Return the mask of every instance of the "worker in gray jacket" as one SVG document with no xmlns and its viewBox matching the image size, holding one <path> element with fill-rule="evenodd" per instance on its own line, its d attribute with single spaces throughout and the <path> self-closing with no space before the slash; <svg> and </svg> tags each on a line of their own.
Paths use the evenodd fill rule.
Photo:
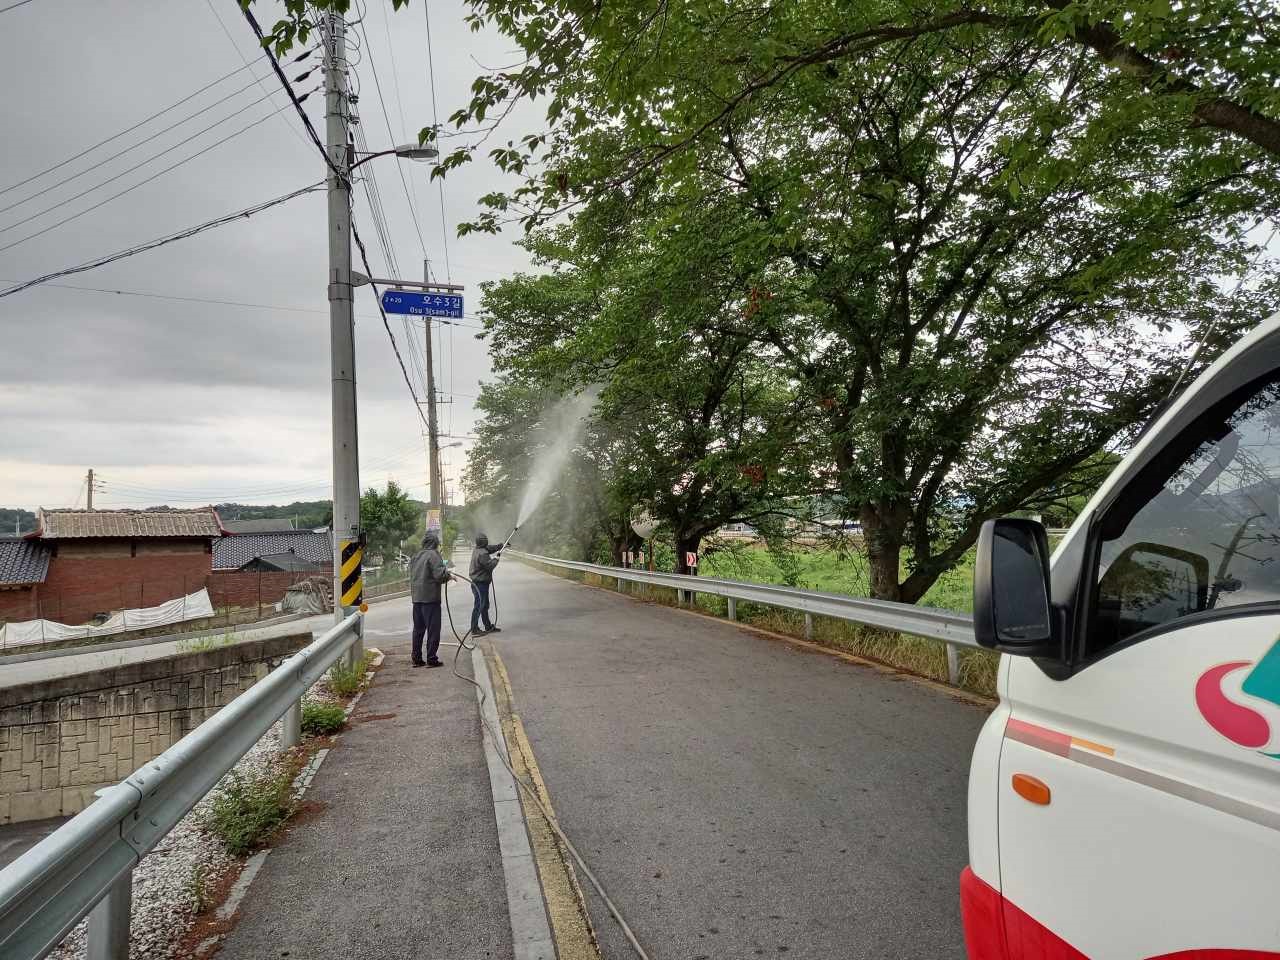
<svg viewBox="0 0 1280 960">
<path fill-rule="evenodd" d="M 475 539 L 475 545 L 471 556 L 468 576 L 471 580 L 474 603 L 471 619 L 471 633 L 476 636 L 482 636 L 494 632 L 500 632 L 500 628 L 492 623 L 489 616 L 490 596 L 490 589 L 493 573 L 500 559 L 498 555 L 503 548 L 501 544 L 496 547 L 490 547 L 487 536 L 480 532 Z"/>
<path fill-rule="evenodd" d="M 410 575 L 413 619 L 411 660 L 413 667 L 438 667 L 443 665 L 438 656 L 441 626 L 441 585 L 452 579 L 440 552 L 438 534 L 428 531 L 422 542 L 422 549 L 411 560 Z M 424 633 L 427 639 L 426 661 L 421 655 Z"/>
</svg>

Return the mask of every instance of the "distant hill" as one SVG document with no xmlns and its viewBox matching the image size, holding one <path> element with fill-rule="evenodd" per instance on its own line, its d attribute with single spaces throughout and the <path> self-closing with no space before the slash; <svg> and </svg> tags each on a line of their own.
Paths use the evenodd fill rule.
<svg viewBox="0 0 1280 960">
<path fill-rule="evenodd" d="M 310 529 L 328 526 L 332 518 L 332 502 L 326 499 L 314 501 L 298 501 L 283 505 L 247 505 L 232 503 L 217 504 L 216 509 L 223 520 L 244 520 L 274 518 L 287 518 L 295 521 L 295 526 L 300 529 Z"/>
<path fill-rule="evenodd" d="M 35 530 L 36 520 L 35 514 L 27 510 L 12 508 L 0 508 L 0 536 L 12 536 L 15 532 L 15 522 L 17 526 L 17 532 L 26 533 Z"/>
</svg>

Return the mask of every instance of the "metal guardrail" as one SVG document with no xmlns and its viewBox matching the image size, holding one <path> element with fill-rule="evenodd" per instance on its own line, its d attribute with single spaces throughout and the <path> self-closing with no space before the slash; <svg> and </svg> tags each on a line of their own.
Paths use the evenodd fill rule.
<svg viewBox="0 0 1280 960">
<path fill-rule="evenodd" d="M 728 598 L 728 618 L 736 620 L 736 602 L 743 601 L 804 613 L 806 638 L 812 639 L 812 617 L 821 616 L 943 641 L 946 645 L 949 681 L 954 685 L 959 681 L 958 647 L 978 648 L 974 633 L 972 615 L 962 612 L 771 585 L 608 566 L 551 558 L 508 549 L 513 556 L 537 563 L 616 579 L 620 590 L 624 582 L 642 583 L 676 590 L 682 604 L 686 593 L 706 593 Z"/>
<path fill-rule="evenodd" d="M 90 915 L 87 956 L 92 960 L 128 960 L 132 869 L 251 748 L 286 713 L 284 744 L 297 743 L 301 697 L 349 650 L 359 657 L 364 615 L 356 612 L 324 633 L 163 753 L 145 764 L 123 781 L 99 792 L 97 801 L 0 871 L 0 956 L 7 960 L 41 960 L 86 916 Z"/>
</svg>

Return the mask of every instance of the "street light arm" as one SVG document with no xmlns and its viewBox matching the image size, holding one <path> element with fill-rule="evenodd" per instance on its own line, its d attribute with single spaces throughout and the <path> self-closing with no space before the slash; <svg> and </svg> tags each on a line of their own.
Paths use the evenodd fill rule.
<svg viewBox="0 0 1280 960">
<path fill-rule="evenodd" d="M 433 147 L 417 145 L 402 145 L 396 147 L 368 154 L 349 166 L 348 171 L 352 171 L 368 161 L 382 156 L 393 155 L 408 159 L 421 160 L 432 159 L 438 157 L 438 151 Z"/>
</svg>

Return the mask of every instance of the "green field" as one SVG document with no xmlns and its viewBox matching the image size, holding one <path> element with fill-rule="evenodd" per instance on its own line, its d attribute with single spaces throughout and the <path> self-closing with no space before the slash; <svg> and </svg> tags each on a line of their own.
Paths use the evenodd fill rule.
<svg viewBox="0 0 1280 960">
<path fill-rule="evenodd" d="M 797 575 L 796 587 L 855 596 L 867 596 L 869 581 L 866 557 L 855 552 L 841 556 L 832 550 L 823 548 L 797 548 L 788 552 L 787 564 L 793 567 Z M 739 544 L 703 552 L 698 574 L 728 579 L 777 584 L 788 582 L 786 577 L 771 553 L 762 545 Z M 971 550 L 960 564 L 940 577 L 921 601 L 922 605 L 968 612 L 972 610 L 973 554 Z M 904 577 L 909 572 L 905 561 L 902 572 Z"/>
</svg>

